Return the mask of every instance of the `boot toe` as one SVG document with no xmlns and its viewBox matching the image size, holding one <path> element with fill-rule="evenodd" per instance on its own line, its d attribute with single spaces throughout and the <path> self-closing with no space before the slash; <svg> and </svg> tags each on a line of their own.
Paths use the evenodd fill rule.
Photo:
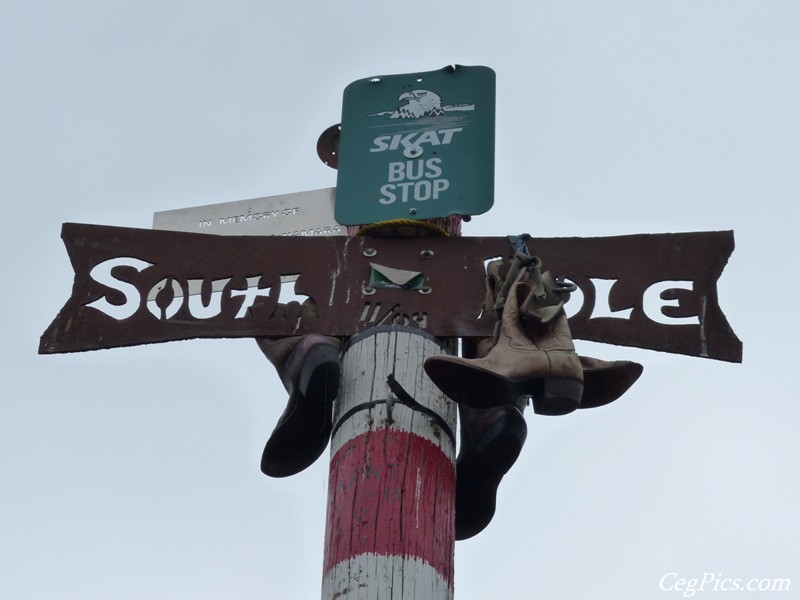
<svg viewBox="0 0 800 600">
<path fill-rule="evenodd" d="M 428 358 L 424 364 L 425 371 L 434 384 L 446 395 L 455 402 L 476 408 L 486 409 L 499 406 L 513 401 L 524 394 L 524 390 L 520 390 L 516 382 L 493 371 L 474 365 L 470 365 L 465 369 L 465 359 L 457 357 L 443 355 Z"/>
<path fill-rule="evenodd" d="M 584 368 L 584 390 L 580 408 L 593 408 L 608 404 L 618 399 L 637 381 L 643 372 L 643 365 L 630 361 L 616 361 L 608 363 L 601 363 L 601 367 L 589 368 Z"/>
</svg>

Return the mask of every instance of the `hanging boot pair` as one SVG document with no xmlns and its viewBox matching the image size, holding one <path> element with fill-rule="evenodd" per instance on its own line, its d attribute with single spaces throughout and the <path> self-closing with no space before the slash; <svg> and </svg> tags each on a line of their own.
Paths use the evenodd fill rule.
<svg viewBox="0 0 800 600">
<path fill-rule="evenodd" d="M 449 396 L 459 402 L 460 447 L 457 459 L 456 522 L 456 540 L 463 540 L 480 533 L 491 521 L 495 513 L 497 490 L 502 479 L 518 458 L 527 435 L 527 428 L 523 414 L 528 399 L 516 396 L 525 386 L 521 383 L 538 377 L 546 378 L 558 373 L 571 376 L 570 381 L 579 381 L 574 358 L 574 349 L 563 309 L 562 295 L 569 290 L 555 281 L 549 273 L 541 273 L 541 263 L 535 259 L 530 263 L 531 274 L 512 275 L 514 282 L 533 279 L 526 286 L 504 285 L 509 273 L 502 260 L 488 264 L 484 310 L 487 316 L 502 314 L 498 337 L 464 341 L 464 357 L 433 357 L 426 361 L 425 368 L 432 380 Z M 629 361 L 608 361 L 575 355 L 582 375 L 583 389 L 578 401 L 580 409 L 601 406 L 619 398 L 640 376 L 643 366 Z M 536 412 L 554 414 L 568 412 L 576 405 L 575 397 L 543 396 L 540 391 L 538 410 L 533 396 Z M 524 320 L 527 313 L 533 313 L 535 328 L 511 319 Z M 557 367 L 545 366 L 541 358 L 552 354 Z M 529 365 L 519 364 L 526 355 L 535 358 Z M 534 392 L 545 387 L 542 383 L 534 383 L 530 389 Z M 520 344 L 529 350 L 528 354 L 517 351 Z M 491 375 L 485 373 L 499 365 L 499 369 Z M 527 337 L 526 331 L 533 332 L 535 341 Z M 530 293 L 537 287 L 541 290 L 538 296 Z M 503 346 L 490 357 L 502 339 Z M 511 365 L 502 366 L 507 356 Z M 510 305 L 504 301 L 505 294 L 509 297 Z M 572 384 L 561 387 L 575 389 Z M 515 375 L 517 380 L 505 381 Z"/>
<path fill-rule="evenodd" d="M 564 310 L 565 295 L 575 288 L 556 281 L 549 272 L 541 273 L 541 261 L 536 257 L 529 257 L 530 264 L 518 273 L 510 272 L 503 260 L 492 261 L 487 267 L 486 292 L 484 307 L 485 316 L 497 316 L 499 330 L 494 337 L 474 340 L 468 357 L 440 356 L 431 357 L 425 363 L 425 370 L 433 382 L 447 395 L 456 402 L 477 408 L 485 408 L 514 403 L 522 397 L 531 397 L 535 413 L 546 415 L 564 415 L 578 408 L 592 408 L 607 404 L 622 396 L 642 374 L 642 365 L 629 361 L 609 361 L 577 355 Z"/>
<path fill-rule="evenodd" d="M 460 447 L 456 463 L 455 525 L 457 541 L 470 538 L 482 531 L 490 522 L 495 514 L 497 490 L 502 479 L 517 460 L 527 436 L 527 428 L 523 413 L 526 402 L 522 400 L 511 404 L 506 404 L 487 409 L 475 409 L 462 404 L 458 405 L 460 425 Z"/>
<path fill-rule="evenodd" d="M 583 389 L 583 370 L 575 350 L 563 306 L 560 287 L 548 273 L 542 274 L 540 261 L 532 256 L 532 264 L 515 276 L 503 306 L 488 302 L 491 296 L 502 299 L 502 291 L 498 286 L 500 266 L 490 262 L 487 283 L 487 312 L 500 313 L 499 330 L 489 350 L 475 358 L 436 356 L 426 360 L 424 367 L 429 377 L 445 394 L 458 403 L 477 408 L 482 408 L 515 403 L 519 398 L 532 397 L 535 413 L 551 415 L 568 414 L 579 407 Z M 487 347 L 485 339 L 479 346 Z"/>
</svg>

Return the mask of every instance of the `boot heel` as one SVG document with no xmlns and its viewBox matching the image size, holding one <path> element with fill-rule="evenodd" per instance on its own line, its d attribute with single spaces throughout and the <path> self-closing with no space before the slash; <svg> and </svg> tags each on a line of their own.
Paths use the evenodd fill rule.
<svg viewBox="0 0 800 600">
<path fill-rule="evenodd" d="M 536 414 L 553 416 L 571 413 L 579 407 L 583 389 L 583 384 L 576 380 L 564 378 L 549 378 L 544 381 L 541 394 L 533 397 L 533 407 Z"/>
</svg>

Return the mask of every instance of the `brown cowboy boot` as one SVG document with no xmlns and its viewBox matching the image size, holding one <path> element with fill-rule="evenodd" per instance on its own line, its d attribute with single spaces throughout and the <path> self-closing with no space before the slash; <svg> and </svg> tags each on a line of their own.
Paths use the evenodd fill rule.
<svg viewBox="0 0 800 600">
<path fill-rule="evenodd" d="M 340 343 L 338 339 L 315 334 L 282 338 L 255 338 L 260 349 L 275 367 L 289 395 L 288 403 L 265 447 L 261 462 L 261 471 L 272 477 L 284 477 L 296 474 L 308 467 L 324 452 L 330 438 L 332 426 L 332 404 L 338 392 L 340 375 L 339 351 Z"/>
<path fill-rule="evenodd" d="M 425 361 L 424 368 L 430 378 L 444 393 L 457 402 L 479 408 L 515 403 L 520 398 L 533 397 L 535 413 L 555 415 L 568 413 L 578 408 L 583 388 L 583 372 L 573 344 L 563 307 L 559 305 L 556 309 L 550 304 L 541 304 L 548 293 L 541 282 L 524 281 L 527 271 L 522 271 L 511 286 L 502 313 L 497 341 L 485 357 L 472 359 L 450 356 L 433 356 Z"/>
</svg>

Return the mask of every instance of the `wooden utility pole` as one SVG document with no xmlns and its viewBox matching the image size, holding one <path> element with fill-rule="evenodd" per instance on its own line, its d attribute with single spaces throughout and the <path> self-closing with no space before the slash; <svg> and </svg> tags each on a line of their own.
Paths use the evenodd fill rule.
<svg viewBox="0 0 800 600">
<path fill-rule="evenodd" d="M 453 598 L 455 533 L 455 466 L 457 406 L 432 383 L 422 368 L 427 357 L 456 351 L 453 339 L 436 337 L 412 324 L 407 316 L 395 316 L 392 325 L 375 327 L 350 339 L 343 353 L 341 386 L 334 408 L 322 590 L 322 600 L 365 599 L 415 599 L 448 600 Z M 452 216 L 412 226 L 387 224 L 389 237 L 403 237 L 424 231 L 419 228 L 426 224 L 446 236 L 460 237 L 461 217 Z M 350 234 L 357 234 L 360 228 L 350 228 Z M 377 227 L 386 236 L 387 228 Z"/>
<path fill-rule="evenodd" d="M 423 373 L 422 365 L 426 357 L 449 351 L 434 338 L 418 329 L 394 327 L 377 328 L 351 339 L 342 359 L 342 385 L 334 413 L 335 431 L 332 440 L 322 593 L 323 600 L 368 599 L 417 599 L 443 600 L 453 598 L 455 523 L 455 452 L 456 408 Z M 403 389 L 421 406 L 413 408 L 404 404 Z"/>
</svg>

